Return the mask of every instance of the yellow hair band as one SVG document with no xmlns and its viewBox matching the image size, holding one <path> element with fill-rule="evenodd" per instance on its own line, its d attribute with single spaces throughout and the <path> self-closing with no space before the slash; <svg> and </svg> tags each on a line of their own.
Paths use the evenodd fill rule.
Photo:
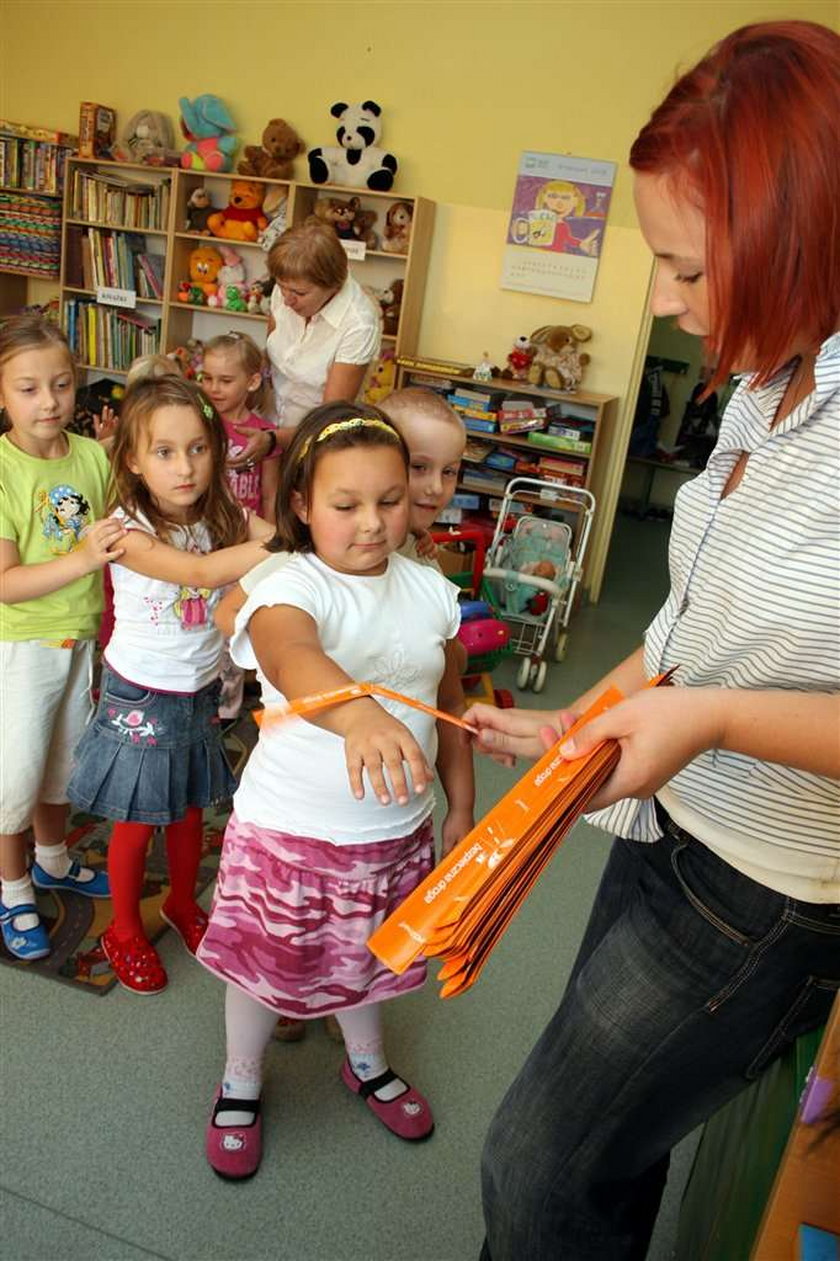
<svg viewBox="0 0 840 1261">
<path fill-rule="evenodd" d="M 370 427 L 378 428 L 398 438 L 400 438 L 395 428 L 385 421 L 375 418 L 354 417 L 330 423 L 318 434 L 314 441 L 319 443 L 331 437 L 337 433 Z M 314 439 L 310 437 L 304 441 L 297 461 L 303 460 L 307 454 Z"/>
</svg>

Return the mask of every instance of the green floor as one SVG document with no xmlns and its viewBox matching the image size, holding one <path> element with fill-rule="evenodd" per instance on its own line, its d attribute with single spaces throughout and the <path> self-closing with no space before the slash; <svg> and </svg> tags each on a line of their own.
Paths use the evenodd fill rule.
<svg viewBox="0 0 840 1261">
<path fill-rule="evenodd" d="M 482 1238 L 477 1172 L 482 1139 L 493 1109 L 555 1005 L 573 960 L 609 843 L 602 833 L 579 824 L 532 895 L 471 993 L 448 1004 L 439 1001 L 435 985 L 392 1006 L 388 1024 L 391 1062 L 429 1095 L 438 1122 L 431 1141 L 414 1148 L 389 1135 L 337 1079 L 341 1052 L 317 1024 L 303 1043 L 270 1048 L 265 1112 L 266 1147 L 262 1171 L 240 1187 L 219 1182 L 203 1161 L 203 1128 L 223 1060 L 222 986 L 187 956 L 172 932 L 160 943 L 171 986 L 160 996 L 141 998 L 117 989 L 101 999 L 9 969 L 0 968 L 0 1015 L 2 1019 L 2 1155 L 0 1249 L 6 1261 L 138 1261 L 145 1257 L 212 1261 L 473 1261 Z M 573 620 L 566 662 L 551 667 L 541 706 L 571 699 L 632 648 L 664 593 L 667 526 L 620 517 L 602 601 Z M 690 1139 L 677 1154 L 649 1258 L 662 1261 L 671 1256 L 680 1194 L 692 1145 Z M 513 774 L 483 760 L 479 770 L 479 808 L 485 808 L 510 784 Z M 498 668 L 496 682 L 512 688 L 516 662 Z"/>
</svg>

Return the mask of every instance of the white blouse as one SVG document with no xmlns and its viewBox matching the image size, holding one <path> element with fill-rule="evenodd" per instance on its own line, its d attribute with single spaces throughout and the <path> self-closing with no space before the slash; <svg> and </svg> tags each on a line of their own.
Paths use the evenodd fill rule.
<svg viewBox="0 0 840 1261">
<path fill-rule="evenodd" d="M 644 661 L 647 678 L 676 664 L 676 685 L 833 693 L 840 690 L 840 333 L 824 342 L 815 365 L 815 390 L 776 426 L 771 427 L 790 374 L 784 371 L 762 389 L 750 390 L 748 380 L 741 380 L 724 415 L 720 435 L 706 469 L 678 491 L 669 553 L 671 588 L 667 601 L 646 631 Z M 656 794 L 673 819 L 735 868 L 779 893 L 813 902 L 840 902 L 840 783 L 827 777 L 713 748 L 694 759 Z M 589 817 L 592 823 L 630 839 L 652 842 L 660 837 L 652 802 L 627 799 Z M 742 480 L 732 495 L 720 497 L 741 451 L 749 455 Z"/>
<path fill-rule="evenodd" d="M 278 285 L 271 294 L 271 312 L 275 325 L 266 346 L 270 364 L 277 409 L 278 426 L 295 427 L 309 410 L 321 403 L 328 373 L 334 363 L 365 365 L 378 356 L 380 345 L 380 316 L 372 301 L 353 277 L 349 275 L 342 288 L 308 321 L 285 305 Z"/>
</svg>

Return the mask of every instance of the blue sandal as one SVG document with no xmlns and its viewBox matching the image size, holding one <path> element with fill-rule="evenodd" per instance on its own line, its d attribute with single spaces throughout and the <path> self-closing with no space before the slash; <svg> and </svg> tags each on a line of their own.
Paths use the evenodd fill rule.
<svg viewBox="0 0 840 1261">
<path fill-rule="evenodd" d="M 26 929 L 15 928 L 15 921 L 18 917 L 29 914 L 39 915 L 35 904 L 23 904 L 8 908 L 0 901 L 0 929 L 5 947 L 10 954 L 23 961 L 34 961 L 45 957 L 50 954 L 50 946 L 48 934 L 40 919 L 34 927 Z"/>
<path fill-rule="evenodd" d="M 91 879 L 82 882 L 79 878 L 82 868 L 80 863 L 74 859 L 66 876 L 58 878 L 51 875 L 35 861 L 32 865 L 30 875 L 35 887 L 42 890 L 57 890 L 70 891 L 92 898 L 109 898 L 110 894 L 107 872 L 102 871 L 96 872 Z"/>
</svg>

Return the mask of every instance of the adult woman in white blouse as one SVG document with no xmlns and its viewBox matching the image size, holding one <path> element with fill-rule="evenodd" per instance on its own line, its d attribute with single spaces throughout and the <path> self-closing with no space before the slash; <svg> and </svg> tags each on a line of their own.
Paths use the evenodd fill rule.
<svg viewBox="0 0 840 1261">
<path fill-rule="evenodd" d="M 380 315 L 369 297 L 349 273 L 347 256 L 333 228 L 313 218 L 284 232 L 269 252 L 268 265 L 276 284 L 272 296 L 266 348 L 277 407 L 278 435 L 261 435 L 242 428 L 251 438 L 236 463 L 263 458 L 277 439 L 284 445 L 307 411 L 324 402 L 355 399 L 369 365 L 380 352 Z"/>
<path fill-rule="evenodd" d="M 840 983 L 840 731 L 840 245 L 837 208 L 840 203 L 840 37 L 805 21 L 749 26 L 728 36 L 680 80 L 639 135 L 631 152 L 639 224 L 658 261 L 651 309 L 705 339 L 715 366 L 710 388 L 741 372 L 706 470 L 679 492 L 670 546 L 671 593 L 637 651 L 560 714 L 472 707 L 485 749 L 498 755 L 536 756 L 611 682 L 629 698 L 585 727 L 564 752 L 574 757 L 608 737 L 620 741 L 621 761 L 597 799 L 595 822 L 617 834 L 566 994 L 499 1109 L 484 1149 L 483 1186 L 488 1241 L 483 1256 L 496 1261 L 643 1259 L 658 1208 L 672 1145 L 762 1071 L 794 1037 L 824 1020 Z M 644 691 L 647 679 L 676 665 L 675 687 Z"/>
</svg>

